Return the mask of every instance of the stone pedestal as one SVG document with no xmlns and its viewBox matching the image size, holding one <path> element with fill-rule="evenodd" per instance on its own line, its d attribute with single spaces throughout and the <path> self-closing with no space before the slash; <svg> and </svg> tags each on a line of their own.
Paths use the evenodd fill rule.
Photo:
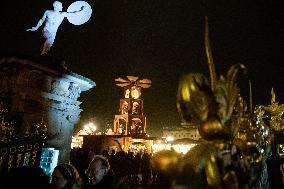
<svg viewBox="0 0 284 189">
<path fill-rule="evenodd" d="M 58 163 L 68 162 L 69 160 L 73 127 L 79 120 L 81 111 L 80 106 L 81 102 L 77 101 L 81 92 L 86 91 L 95 86 L 95 83 L 89 79 L 71 72 L 64 66 L 64 62 L 47 56 L 36 57 L 38 58 L 18 56 L 13 55 L 0 58 L 0 102 L 4 107 L 8 109 L 13 121 L 17 123 L 16 133 L 22 135 L 33 128 L 32 125 L 41 121 L 47 122 L 47 136 L 44 147 L 52 147 L 59 150 L 59 154 Z"/>
</svg>

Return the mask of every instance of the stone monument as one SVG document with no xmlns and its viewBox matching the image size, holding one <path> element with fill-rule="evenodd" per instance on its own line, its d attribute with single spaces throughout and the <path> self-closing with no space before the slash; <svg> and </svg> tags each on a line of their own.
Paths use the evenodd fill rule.
<svg viewBox="0 0 284 189">
<path fill-rule="evenodd" d="M 79 121 L 81 111 L 80 106 L 81 102 L 77 100 L 81 93 L 95 87 L 95 82 L 91 80 L 70 71 L 64 66 L 64 62 L 48 56 L 32 57 L 17 55 L 10 55 L 0 58 L 0 103 L 8 109 L 13 119 L 12 121 L 16 123 L 15 133 L 20 136 L 33 131 L 32 124 L 42 121 L 46 123 L 47 127 L 47 136 L 43 147 L 53 148 L 59 150 L 58 163 L 68 162 L 70 153 L 72 133 L 74 125 Z"/>
</svg>

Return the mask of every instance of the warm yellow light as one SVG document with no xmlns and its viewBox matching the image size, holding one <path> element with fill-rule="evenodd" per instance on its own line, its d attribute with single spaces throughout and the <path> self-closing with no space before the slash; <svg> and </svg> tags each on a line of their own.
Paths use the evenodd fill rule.
<svg viewBox="0 0 284 189">
<path fill-rule="evenodd" d="M 128 88 L 125 92 L 125 98 L 129 98 L 130 90 Z"/>
<path fill-rule="evenodd" d="M 175 144 L 171 146 L 173 147 L 173 148 L 176 152 L 180 153 L 185 154 L 189 151 L 191 151 L 189 150 L 197 144 Z"/>
<path fill-rule="evenodd" d="M 82 148 L 83 142 L 83 137 L 81 136 L 73 137 L 72 135 L 71 149 L 76 148 Z"/>
<path fill-rule="evenodd" d="M 166 143 L 162 143 L 158 141 L 158 143 L 152 145 L 153 153 L 157 153 L 157 152 L 165 150 L 169 150 L 173 149 L 177 152 L 180 153 L 185 154 L 189 151 L 195 146 L 197 145 L 195 144 L 174 144 Z"/>
<path fill-rule="evenodd" d="M 134 88 L 131 92 L 131 94 L 132 98 L 137 99 L 139 98 L 139 91 L 136 89 L 138 88 Z"/>
<path fill-rule="evenodd" d="M 159 143 L 161 144 L 154 144 L 152 145 L 153 153 L 156 153 L 163 150 L 170 150 L 171 148 L 171 144 L 163 144 Z"/>
<path fill-rule="evenodd" d="M 174 141 L 174 137 L 172 136 L 167 136 L 166 138 L 166 142 L 167 141 L 169 142 Z"/>
<path fill-rule="evenodd" d="M 94 134 L 96 132 L 97 128 L 95 124 L 91 122 L 87 123 L 89 124 L 84 125 L 84 131 L 88 134 Z"/>
</svg>

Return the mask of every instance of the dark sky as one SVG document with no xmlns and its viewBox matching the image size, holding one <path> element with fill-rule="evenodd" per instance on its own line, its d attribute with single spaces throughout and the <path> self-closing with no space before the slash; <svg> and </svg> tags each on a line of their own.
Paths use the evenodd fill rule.
<svg viewBox="0 0 284 189">
<path fill-rule="evenodd" d="M 166 126 L 178 126 L 180 121 L 176 108 L 176 92 L 179 78 L 183 74 L 191 72 L 201 72 L 208 76 L 208 70 L 206 58 L 204 51 L 204 17 L 208 16 L 209 21 L 211 45 L 217 74 L 225 74 L 229 67 L 236 63 L 243 63 L 249 69 L 246 75 L 240 74 L 238 77 L 242 95 L 248 102 L 248 81 L 251 80 L 253 93 L 253 104 L 269 104 L 271 87 L 275 88 L 277 100 L 284 104 L 284 60 L 284 19 L 284 0 L 248 0 L 192 0 L 86 0 L 93 7 L 93 15 L 88 22 L 80 26 L 74 26 L 65 19 L 58 31 L 55 43 L 51 50 L 50 55 L 65 60 L 68 68 L 74 72 L 94 80 L 98 86 L 80 96 L 82 102 L 82 122 L 94 116 L 100 125 L 113 122 L 114 115 L 118 113 L 119 101 L 122 94 L 122 88 L 116 87 L 113 79 L 130 75 L 134 75 L 140 78 L 147 78 L 152 80 L 152 87 L 144 90 L 142 95 L 149 128 L 153 130 Z M 1 0 L 0 32 L 1 36 L 0 52 L 18 52 L 34 56 L 39 56 L 44 41 L 40 32 L 24 32 L 29 28 L 36 25 L 46 9 L 52 9 L 52 0 Z M 74 1 L 68 0 L 62 0 L 64 11 Z"/>
</svg>

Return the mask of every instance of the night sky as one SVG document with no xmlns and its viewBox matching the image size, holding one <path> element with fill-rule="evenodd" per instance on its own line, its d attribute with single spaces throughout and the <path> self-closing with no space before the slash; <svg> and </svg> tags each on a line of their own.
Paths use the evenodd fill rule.
<svg viewBox="0 0 284 189">
<path fill-rule="evenodd" d="M 57 58 L 66 60 L 67 67 L 72 71 L 89 78 L 96 82 L 97 86 L 93 89 L 82 94 L 80 98 L 83 110 L 81 124 L 94 116 L 100 128 L 104 125 L 113 123 L 114 115 L 118 114 L 119 100 L 122 94 L 122 88 L 115 86 L 114 78 L 134 75 L 140 78 L 147 78 L 152 80 L 152 86 L 148 89 L 143 90 L 142 96 L 149 129 L 158 131 L 165 126 L 178 126 L 180 122 L 176 107 L 176 94 L 178 82 L 181 75 L 191 72 L 201 72 L 209 77 L 207 62 L 204 49 L 204 19 L 206 15 L 209 21 L 210 37 L 213 56 L 218 76 L 225 73 L 232 64 L 243 63 L 248 69 L 248 73 L 238 75 L 241 92 L 247 102 L 249 100 L 248 85 L 250 79 L 252 83 L 253 99 L 253 105 L 270 103 L 270 96 L 271 86 L 275 89 L 277 101 L 284 104 L 284 52 L 284 0 L 278 0 L 214 0 L 119 0 L 85 0 L 92 6 L 93 14 L 90 20 L 83 25 L 77 26 L 70 24 L 66 18 L 60 27 L 54 44 L 49 55 Z M 47 0 L 1 0 L 0 32 L 1 36 L 0 53 L 13 52 L 35 56 L 39 56 L 44 40 L 39 29 L 37 32 L 24 32 L 29 28 L 36 25 L 46 9 L 53 9 L 52 5 L 53 1 Z M 62 0 L 64 11 L 75 0 Z"/>
</svg>

